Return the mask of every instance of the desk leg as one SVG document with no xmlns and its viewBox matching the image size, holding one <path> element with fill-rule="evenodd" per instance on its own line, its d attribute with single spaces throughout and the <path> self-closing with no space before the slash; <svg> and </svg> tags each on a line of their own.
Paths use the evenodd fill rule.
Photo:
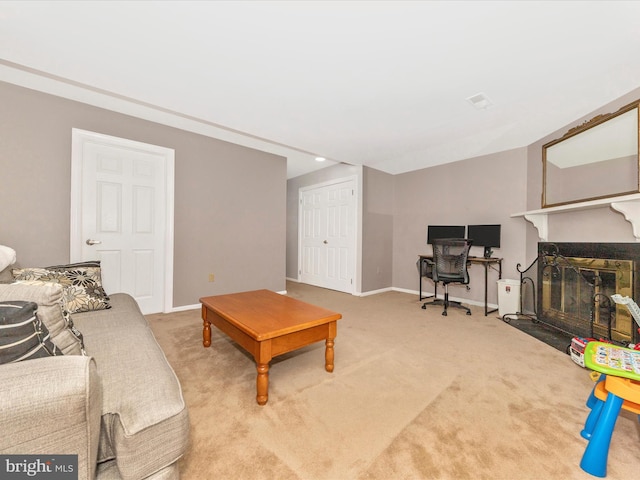
<svg viewBox="0 0 640 480">
<path fill-rule="evenodd" d="M 485 282 L 484 289 L 484 310 L 485 318 L 488 314 L 488 264 L 484 262 L 484 284 Z"/>
</svg>

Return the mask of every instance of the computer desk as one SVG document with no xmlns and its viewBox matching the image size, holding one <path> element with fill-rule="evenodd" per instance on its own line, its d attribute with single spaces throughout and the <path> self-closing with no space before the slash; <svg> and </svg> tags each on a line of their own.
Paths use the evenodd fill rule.
<svg viewBox="0 0 640 480">
<path fill-rule="evenodd" d="M 484 268 L 484 312 L 485 316 L 498 310 L 496 307 L 496 309 L 488 310 L 488 269 L 497 264 L 498 280 L 502 278 L 502 258 L 490 257 L 489 258 L 473 256 L 468 256 L 468 263 L 472 265 L 482 265 Z M 422 268 L 419 271 L 419 301 L 431 297 L 431 296 L 422 297 Z M 433 255 L 419 255 L 420 264 L 424 260 L 433 260 Z M 437 284 L 436 282 L 433 296 L 437 297 Z"/>
</svg>

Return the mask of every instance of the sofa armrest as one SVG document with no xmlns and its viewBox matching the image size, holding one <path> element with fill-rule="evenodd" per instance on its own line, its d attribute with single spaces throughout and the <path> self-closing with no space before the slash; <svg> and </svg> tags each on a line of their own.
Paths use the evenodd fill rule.
<svg viewBox="0 0 640 480">
<path fill-rule="evenodd" d="M 0 365 L 0 450 L 1 454 L 78 454 L 78 480 L 92 480 L 95 475 L 102 406 L 102 390 L 93 358 L 85 356 L 69 355 L 35 359 L 13 364 Z"/>
</svg>

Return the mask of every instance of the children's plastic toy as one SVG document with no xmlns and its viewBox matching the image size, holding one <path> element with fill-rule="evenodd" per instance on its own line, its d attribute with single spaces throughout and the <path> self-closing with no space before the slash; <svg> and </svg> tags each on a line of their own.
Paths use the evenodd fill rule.
<svg viewBox="0 0 640 480">
<path fill-rule="evenodd" d="M 590 369 L 607 375 L 611 375 L 628 378 L 635 380 L 640 380 L 640 352 L 630 349 L 606 343 L 597 342 L 589 342 L 585 348 L 584 354 L 586 367 Z"/>
<path fill-rule="evenodd" d="M 623 297 L 619 294 L 615 294 L 610 297 L 614 302 L 618 304 L 622 304 L 626 305 L 639 327 L 640 327 L 640 308 L 633 299 L 627 296 Z"/>
<path fill-rule="evenodd" d="M 569 351 L 571 358 L 574 362 L 582 367 L 585 367 L 584 358 L 584 353 L 586 345 L 591 341 L 595 341 L 595 338 L 573 337 L 569 349 Z"/>
<path fill-rule="evenodd" d="M 625 304 L 632 315 L 638 326 L 640 327 L 640 307 L 637 304 L 633 299 L 627 296 L 623 297 L 619 294 L 615 294 L 610 297 L 614 302 L 618 304 Z M 634 348 L 636 350 L 640 350 L 640 343 L 634 345 L 630 345 L 630 348 Z M 640 329 L 639 327 L 638 332 L 640 335 Z"/>
</svg>

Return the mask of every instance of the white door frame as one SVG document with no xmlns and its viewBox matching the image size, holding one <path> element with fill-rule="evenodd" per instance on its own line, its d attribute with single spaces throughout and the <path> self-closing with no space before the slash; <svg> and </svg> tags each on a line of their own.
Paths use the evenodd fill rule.
<svg viewBox="0 0 640 480">
<path fill-rule="evenodd" d="M 173 311 L 173 265 L 174 243 L 174 192 L 175 170 L 175 153 L 173 149 L 78 129 L 72 127 L 71 185 L 70 250 L 70 262 L 77 262 L 82 260 L 82 243 L 84 239 L 82 235 L 82 164 L 84 144 L 89 142 L 112 146 L 138 149 L 155 153 L 163 157 L 165 161 L 166 181 L 165 186 L 166 202 L 162 207 L 166 215 L 165 221 L 163 289 L 163 312 L 167 313 Z"/>
<path fill-rule="evenodd" d="M 353 281 L 351 291 L 346 293 L 356 294 L 359 293 L 360 283 L 360 278 L 358 266 L 360 264 L 361 252 L 358 247 L 361 229 L 361 220 L 359 212 L 361 211 L 360 186 L 360 179 L 358 175 L 349 176 L 333 179 L 316 184 L 300 187 L 298 191 L 298 257 L 297 282 L 301 282 L 302 252 L 302 229 L 303 225 L 302 218 L 302 211 L 300 204 L 303 192 L 341 183 L 352 181 L 354 182 L 354 236 L 352 248 L 354 253 L 350 267 L 353 273 Z"/>
</svg>

